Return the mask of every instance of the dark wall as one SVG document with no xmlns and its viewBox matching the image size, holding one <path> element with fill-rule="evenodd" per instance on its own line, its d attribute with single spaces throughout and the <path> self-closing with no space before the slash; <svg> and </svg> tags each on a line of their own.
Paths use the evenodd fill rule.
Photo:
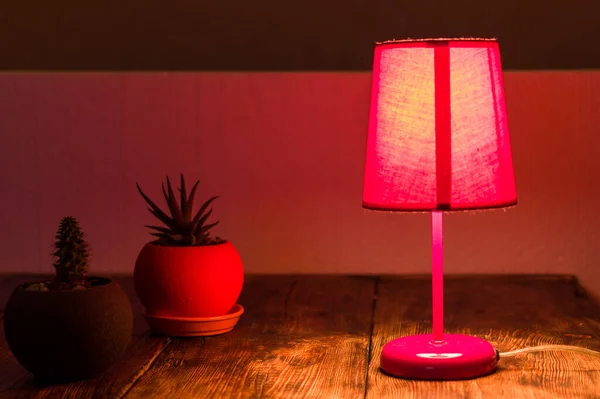
<svg viewBox="0 0 600 399">
<path fill-rule="evenodd" d="M 236 0 L 6 0 L 0 6 L 0 69 L 106 70 L 366 70 L 371 68 L 373 45 L 375 41 L 409 37 L 466 36 L 498 37 L 500 43 L 504 67 L 508 69 L 563 69 L 600 67 L 600 0 L 505 0 L 501 1 L 481 0 Z"/>
</svg>

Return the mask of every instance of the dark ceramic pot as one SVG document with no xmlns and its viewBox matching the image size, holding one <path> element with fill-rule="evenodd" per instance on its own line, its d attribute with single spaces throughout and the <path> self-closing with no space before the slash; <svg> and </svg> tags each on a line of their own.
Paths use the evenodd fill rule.
<svg viewBox="0 0 600 399">
<path fill-rule="evenodd" d="M 133 327 L 133 314 L 129 298 L 117 283 L 107 278 L 89 277 L 88 281 L 93 283 L 93 287 L 83 290 L 55 291 L 26 291 L 25 284 L 17 287 L 10 297 L 5 309 L 4 318 L 4 325 L 6 340 L 13 354 L 22 366 L 39 379 L 49 381 L 72 381 L 86 379 L 102 373 L 112 366 L 124 353 L 130 341 Z"/>
</svg>

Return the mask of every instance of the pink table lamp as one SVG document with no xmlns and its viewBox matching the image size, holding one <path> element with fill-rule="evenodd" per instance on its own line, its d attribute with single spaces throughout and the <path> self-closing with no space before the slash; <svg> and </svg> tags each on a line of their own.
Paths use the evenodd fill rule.
<svg viewBox="0 0 600 399">
<path fill-rule="evenodd" d="M 398 338 L 386 344 L 381 354 L 381 368 L 386 373 L 403 378 L 444 380 L 472 378 L 494 372 L 497 361 L 496 351 L 489 342 L 476 337 L 444 333 L 443 318 L 443 253 L 442 212 L 508 207 L 517 203 L 505 105 L 500 57 L 498 43 L 492 39 L 428 39 L 390 41 L 376 44 L 374 58 L 370 115 L 363 192 L 363 208 L 390 211 L 431 211 L 432 239 L 432 277 L 433 333 Z"/>
</svg>

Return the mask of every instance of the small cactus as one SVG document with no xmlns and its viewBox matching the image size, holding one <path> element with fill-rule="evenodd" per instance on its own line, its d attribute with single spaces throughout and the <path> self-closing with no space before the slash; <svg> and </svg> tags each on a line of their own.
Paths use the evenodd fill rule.
<svg viewBox="0 0 600 399">
<path fill-rule="evenodd" d="M 56 272 L 55 280 L 53 285 L 60 287 L 87 286 L 86 279 L 89 257 L 89 246 L 84 239 L 84 234 L 80 228 L 77 220 L 74 217 L 68 216 L 61 219 L 59 227 L 55 237 L 53 256 L 55 260 L 53 265 Z"/>
</svg>

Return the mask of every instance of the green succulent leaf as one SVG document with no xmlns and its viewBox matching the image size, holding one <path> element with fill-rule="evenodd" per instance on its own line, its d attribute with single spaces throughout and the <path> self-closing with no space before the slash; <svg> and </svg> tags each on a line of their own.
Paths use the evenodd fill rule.
<svg viewBox="0 0 600 399">
<path fill-rule="evenodd" d="M 180 234 L 168 234 L 168 236 L 171 240 L 176 242 L 180 242 L 184 241 L 185 237 L 184 235 Z"/>
<path fill-rule="evenodd" d="M 149 225 L 145 225 L 145 227 L 156 230 L 163 233 L 167 233 L 171 232 L 171 229 L 165 227 L 159 226 Z"/>
<path fill-rule="evenodd" d="M 218 198 L 220 197 L 218 196 L 214 196 L 205 202 L 198 211 L 192 222 L 193 227 L 194 225 L 194 231 L 196 228 L 196 226 L 200 224 L 199 221 L 203 214 L 211 203 Z"/>
<path fill-rule="evenodd" d="M 192 218 L 192 214 L 195 195 L 199 183 L 199 179 L 198 181 L 196 181 L 191 190 L 188 198 L 186 204 L 184 216 L 185 220 L 189 222 Z"/>
<path fill-rule="evenodd" d="M 196 231 L 195 230 L 195 235 L 198 237 L 199 234 L 206 233 L 212 228 L 218 224 L 220 222 L 218 221 L 215 222 L 207 225 L 201 226 L 200 225 Z"/>
<path fill-rule="evenodd" d="M 177 224 L 178 228 L 183 228 L 185 224 L 183 220 L 182 214 L 171 186 L 170 180 L 167 175 L 167 186 L 168 192 L 165 191 L 164 183 L 162 186 L 162 190 L 172 217 L 173 221 Z"/>
<path fill-rule="evenodd" d="M 187 208 L 187 195 L 186 190 L 185 181 L 183 173 L 181 173 L 180 176 L 180 190 L 179 188 L 180 196 L 181 212 L 182 212 L 184 220 L 189 222 L 189 217 L 186 218 Z"/>
<path fill-rule="evenodd" d="M 208 239 L 210 234 L 209 233 L 210 229 L 215 226 L 218 222 L 217 220 L 217 222 L 204 226 L 198 229 L 195 233 L 195 234 L 197 241 L 202 242 Z"/>
<path fill-rule="evenodd" d="M 196 181 L 188 195 L 184 175 L 180 173 L 181 184 L 179 188 L 179 203 L 174 191 L 169 176 L 166 177 L 167 184 L 162 183 L 162 193 L 167 203 L 170 216 L 154 203 L 150 199 L 141 189 L 137 182 L 136 185 L 138 190 L 150 207 L 148 209 L 156 218 L 162 222 L 165 226 L 148 225 L 144 226 L 151 229 L 150 235 L 160 238 L 154 242 L 160 245 L 177 245 L 181 246 L 204 245 L 209 245 L 216 242 L 210 238 L 210 229 L 219 223 L 218 221 L 210 224 L 205 224 L 212 213 L 213 210 L 208 208 L 211 203 L 220 196 L 215 196 L 204 202 L 192 219 L 195 195 L 200 181 Z"/>
<path fill-rule="evenodd" d="M 173 223 L 170 217 L 161 210 L 141 189 L 138 183 L 136 183 L 137 188 L 140 193 L 144 199 L 150 206 L 149 210 L 155 216 L 162 222 L 167 226 L 172 227 Z"/>
<path fill-rule="evenodd" d="M 162 233 L 158 233 L 153 232 L 149 233 L 150 235 L 158 237 L 162 237 L 167 238 L 168 236 L 169 235 Z"/>
<path fill-rule="evenodd" d="M 209 210 L 209 211 L 197 220 L 194 220 L 192 223 L 192 231 L 196 231 L 198 227 L 201 227 L 205 223 L 208 218 L 212 213 L 212 209 Z"/>
<path fill-rule="evenodd" d="M 172 229 L 177 229 L 178 226 L 176 225 L 174 221 L 161 211 L 158 212 L 152 209 L 148 208 L 150 212 L 167 226 Z"/>
<path fill-rule="evenodd" d="M 196 242 L 199 243 L 204 243 L 208 240 L 209 236 L 209 234 L 205 234 L 197 237 Z"/>
</svg>

